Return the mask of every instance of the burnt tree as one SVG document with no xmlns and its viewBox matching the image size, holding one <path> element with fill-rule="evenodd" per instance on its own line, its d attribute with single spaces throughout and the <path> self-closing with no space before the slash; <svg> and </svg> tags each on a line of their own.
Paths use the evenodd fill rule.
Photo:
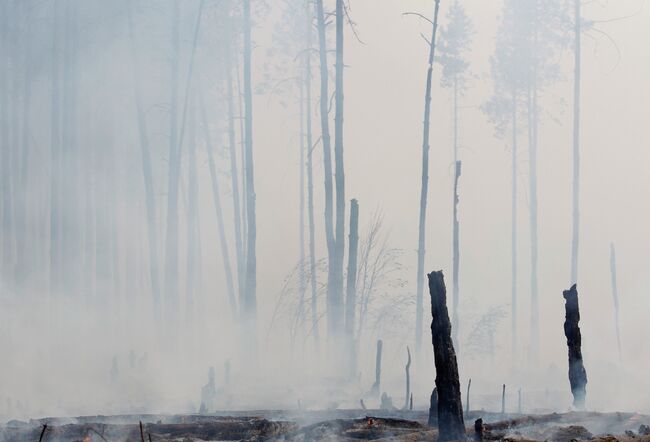
<svg viewBox="0 0 650 442">
<path fill-rule="evenodd" d="M 567 341 L 569 366 L 569 378 L 571 389 L 574 399 L 573 404 L 575 408 L 581 410 L 585 408 L 585 404 L 587 377 L 583 362 L 581 347 L 581 334 L 579 326 L 580 316 L 579 310 L 578 295 L 576 284 L 573 284 L 569 290 L 563 291 L 563 296 L 565 300 L 565 315 L 564 330 Z"/>
<path fill-rule="evenodd" d="M 435 362 L 436 374 L 435 382 L 438 394 L 438 415 L 439 441 L 464 440 L 465 434 L 459 376 L 456 356 L 451 335 L 451 326 L 446 301 L 446 289 L 442 271 L 434 271 L 428 275 L 432 318 L 431 328 Z"/>
<path fill-rule="evenodd" d="M 437 422 L 437 417 L 438 399 L 437 390 L 434 386 L 430 398 L 430 405 L 428 419 L 428 426 L 435 426 Z"/>
</svg>

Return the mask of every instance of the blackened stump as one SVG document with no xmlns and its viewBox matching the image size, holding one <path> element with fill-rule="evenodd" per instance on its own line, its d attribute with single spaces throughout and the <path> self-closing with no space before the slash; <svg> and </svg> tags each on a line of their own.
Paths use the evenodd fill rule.
<svg viewBox="0 0 650 442">
<path fill-rule="evenodd" d="M 435 362 L 436 374 L 435 382 L 438 394 L 438 415 L 439 441 L 465 440 L 465 431 L 459 379 L 457 361 L 451 335 L 451 326 L 446 301 L 446 290 L 442 270 L 428 274 L 432 319 L 431 328 Z"/>
<path fill-rule="evenodd" d="M 579 326 L 580 317 L 577 288 L 575 284 L 568 290 L 563 291 L 563 295 L 565 299 L 565 315 L 564 330 L 567 341 L 569 366 L 569 378 L 571 389 L 574 399 L 573 405 L 577 409 L 581 410 L 585 408 L 585 404 L 587 377 L 583 362 L 581 350 L 581 334 Z"/>
</svg>

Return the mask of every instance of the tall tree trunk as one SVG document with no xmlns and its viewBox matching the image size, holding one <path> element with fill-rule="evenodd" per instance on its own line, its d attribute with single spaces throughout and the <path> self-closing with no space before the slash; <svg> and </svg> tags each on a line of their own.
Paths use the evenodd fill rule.
<svg viewBox="0 0 650 442">
<path fill-rule="evenodd" d="M 311 0 L 306 0 L 305 5 L 306 21 L 305 19 L 307 42 L 307 50 L 305 56 L 305 96 L 307 159 L 307 194 L 309 242 L 309 254 L 311 301 L 311 314 L 312 332 L 317 351 L 319 344 L 319 337 L 317 299 L 317 283 L 315 241 L 315 225 L 313 179 L 313 154 L 312 119 L 311 108 L 312 104 L 311 91 L 311 60 L 312 38 L 312 23 L 313 15 L 310 11 L 310 6 Z"/>
<path fill-rule="evenodd" d="M 335 263 L 336 257 L 335 251 L 336 247 L 334 235 L 333 218 L 333 193 L 331 147 L 329 124 L 328 105 L 329 95 L 327 53 L 327 41 L 324 9 L 323 8 L 323 0 L 316 0 L 315 2 L 318 31 L 320 62 L 320 105 L 321 137 L 323 149 L 323 156 L 325 200 L 325 208 L 324 212 L 326 241 L 328 254 L 327 303 L 327 315 L 328 337 L 332 335 L 336 323 L 334 312 L 334 299 L 333 295 Z"/>
<path fill-rule="evenodd" d="M 614 245 L 612 242 L 610 245 L 610 260 L 611 282 L 613 301 L 614 302 L 615 326 L 617 343 L 619 359 L 622 363 L 622 350 L 620 333 L 619 312 L 619 302 L 617 284 L 616 254 Z"/>
<path fill-rule="evenodd" d="M 539 317 L 538 272 L 538 208 L 537 173 L 538 120 L 537 53 L 537 23 L 535 18 L 533 33 L 533 55 L 532 78 L 528 90 L 528 112 L 529 152 L 530 158 L 529 162 L 530 224 L 531 258 L 531 347 L 530 351 L 533 363 L 537 361 L 539 349 Z"/>
<path fill-rule="evenodd" d="M 197 283 L 201 264 L 199 252 L 198 233 L 198 205 L 197 203 L 199 190 L 198 185 L 196 161 L 196 115 L 195 94 L 191 91 L 192 95 L 188 119 L 189 128 L 188 133 L 188 169 L 187 173 L 188 177 L 188 206 L 186 226 L 187 232 L 187 257 L 185 305 L 185 319 L 188 324 L 193 324 L 194 318 L 195 299 Z"/>
<path fill-rule="evenodd" d="M 298 317 L 301 329 L 304 334 L 305 327 L 305 302 L 307 286 L 306 275 L 305 226 L 305 152 L 306 148 L 305 133 L 305 85 L 304 78 L 300 77 L 299 84 L 300 93 L 299 102 L 300 135 L 299 150 L 299 247 L 299 285 L 298 289 L 299 301 L 299 308 Z"/>
<path fill-rule="evenodd" d="M 461 161 L 457 160 L 455 163 L 453 209 L 453 296 L 452 329 L 452 337 L 456 348 L 459 348 L 459 311 L 459 231 L 458 208 L 459 199 L 458 188 L 458 184 L 461 173 Z"/>
<path fill-rule="evenodd" d="M 432 28 L 432 34 L 429 49 L 428 67 L 427 74 L 425 96 L 423 128 L 422 157 L 422 166 L 418 238 L 417 267 L 416 300 L 416 312 L 415 333 L 416 353 L 420 352 L 422 339 L 423 321 L 424 260 L 425 252 L 426 210 L 427 206 L 428 184 L 429 156 L 430 109 L 431 105 L 431 93 L 433 64 L 435 53 L 435 42 L 438 20 L 440 0 L 435 0 L 434 16 Z"/>
<path fill-rule="evenodd" d="M 516 87 L 513 88 L 512 103 L 512 156 L 511 160 L 512 174 L 511 221 L 511 315 L 511 350 L 514 359 L 517 348 L 517 288 L 517 172 L 517 92 Z"/>
<path fill-rule="evenodd" d="M 230 257 L 225 229 L 217 171 L 214 156 L 212 143 L 202 94 L 199 94 L 199 103 L 201 115 L 201 124 L 203 128 L 208 156 L 208 162 L 211 180 L 214 206 L 216 212 L 217 224 L 221 253 L 226 279 L 226 287 L 233 320 L 237 318 L 237 304 L 232 273 L 230 262 Z"/>
<path fill-rule="evenodd" d="M 245 118 L 245 169 L 246 191 L 246 209 L 248 230 L 246 260 L 246 302 L 243 308 L 245 322 L 250 322 L 245 326 L 251 340 L 250 345 L 254 347 L 255 343 L 256 330 L 255 325 L 257 313 L 256 288 L 257 283 L 256 266 L 256 208 L 254 178 L 253 149 L 253 112 L 251 70 L 251 15 L 250 0 L 244 0 L 243 4 L 244 14 L 244 82 Z"/>
<path fill-rule="evenodd" d="M 170 110 L 170 129 L 167 204 L 166 238 L 165 243 L 165 269 L 164 273 L 165 279 L 164 289 L 165 293 L 165 321 L 173 325 L 176 319 L 175 314 L 179 308 L 178 277 L 178 202 L 180 171 L 180 147 L 178 141 L 178 111 L 179 51 L 179 2 L 171 0 L 171 34 L 170 83 L 171 87 Z"/>
<path fill-rule="evenodd" d="M 147 225 L 147 233 L 149 256 L 149 274 L 154 306 L 154 316 L 157 324 L 160 319 L 160 284 L 158 262 L 158 241 L 155 194 L 153 180 L 153 173 L 146 117 L 144 111 L 141 93 L 141 83 L 139 74 L 140 70 L 138 65 L 137 48 L 132 17 L 132 4 L 130 1 L 128 12 L 128 20 L 131 49 L 135 100 L 139 135 L 140 145 L 142 174 L 144 183 Z"/>
<path fill-rule="evenodd" d="M 343 268 L 345 239 L 344 235 L 345 213 L 345 185 L 343 139 L 344 99 L 344 38 L 345 8 L 343 0 L 336 0 L 336 32 L 335 95 L 335 144 L 334 148 L 335 160 L 336 219 L 335 228 L 335 261 L 329 265 L 334 266 L 332 294 L 333 300 L 333 326 L 335 334 L 340 334 L 343 325 L 341 320 L 344 312 L 343 297 Z"/>
<path fill-rule="evenodd" d="M 581 0 L 574 0 L 575 5 L 574 30 L 574 80 L 573 113 L 573 172 L 572 201 L 573 205 L 572 216 L 571 280 L 572 285 L 577 283 L 578 271 L 579 239 L 579 221 L 580 217 L 579 208 L 580 155 L 579 149 L 580 145 L 580 95 L 581 73 Z"/>
<path fill-rule="evenodd" d="M 228 122 L 228 133 L 230 160 L 230 165 L 231 185 L 233 205 L 233 218 L 235 241 L 235 247 L 237 270 L 238 293 L 240 304 L 243 300 L 245 285 L 245 264 L 243 242 L 243 223 L 241 210 L 241 200 L 239 188 L 239 170 L 237 164 L 237 151 L 235 129 L 235 109 L 233 95 L 232 67 L 231 64 L 232 52 L 229 50 L 226 56 L 226 79 L 228 110 L 229 117 Z M 231 307 L 233 314 L 236 312 L 236 302 L 231 301 Z"/>
<path fill-rule="evenodd" d="M 351 200 L 350 218 L 349 251 L 346 298 L 345 319 L 345 329 L 348 348 L 349 368 L 349 375 L 351 379 L 356 375 L 357 366 L 356 343 L 354 333 L 356 310 L 356 292 L 357 270 L 358 242 L 359 238 L 358 234 L 359 212 L 358 202 L 355 198 Z"/>
<path fill-rule="evenodd" d="M 59 0 L 54 0 L 52 5 L 53 11 L 52 61 L 51 102 L 50 162 L 50 270 L 50 290 L 52 294 L 57 294 L 60 289 L 61 277 L 61 240 L 60 236 L 61 226 L 60 170 L 61 146 L 61 133 L 60 62 L 59 57 L 60 45 Z M 5 209 L 3 200 L 3 211 Z M 2 101 L 6 104 L 6 99 Z"/>
<path fill-rule="evenodd" d="M 435 382 L 438 395 L 438 415 L 439 441 L 465 440 L 465 432 L 457 361 L 451 336 L 451 326 L 447 306 L 446 291 L 442 270 L 428 274 L 432 318 L 431 329 L 435 362 L 436 376 Z"/>
</svg>

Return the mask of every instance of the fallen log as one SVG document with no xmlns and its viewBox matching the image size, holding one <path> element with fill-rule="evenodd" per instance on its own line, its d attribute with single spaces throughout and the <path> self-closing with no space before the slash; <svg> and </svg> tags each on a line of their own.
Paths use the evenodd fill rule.
<svg viewBox="0 0 650 442">
<path fill-rule="evenodd" d="M 431 328 L 436 372 L 436 378 L 435 382 L 438 393 L 438 414 L 439 442 L 465 439 L 465 430 L 457 361 L 451 334 L 451 325 L 446 300 L 446 289 L 442 271 L 434 271 L 428 275 L 432 318 Z"/>
</svg>

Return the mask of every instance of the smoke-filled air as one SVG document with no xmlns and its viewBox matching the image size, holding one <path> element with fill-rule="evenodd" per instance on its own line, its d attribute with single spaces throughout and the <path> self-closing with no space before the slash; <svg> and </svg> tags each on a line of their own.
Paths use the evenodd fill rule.
<svg viewBox="0 0 650 442">
<path fill-rule="evenodd" d="M 0 442 L 293 441 L 595 441 L 650 442 L 650 159 L 650 49 L 650 3 L 639 0 L 0 0 Z"/>
</svg>

